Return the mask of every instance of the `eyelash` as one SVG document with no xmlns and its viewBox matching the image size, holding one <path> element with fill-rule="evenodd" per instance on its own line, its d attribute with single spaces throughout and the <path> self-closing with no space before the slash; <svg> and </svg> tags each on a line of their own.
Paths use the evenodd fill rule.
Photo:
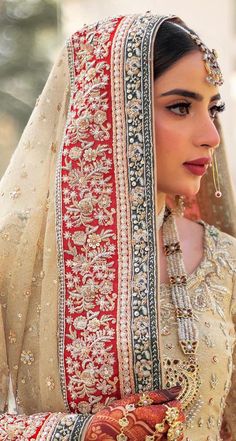
<svg viewBox="0 0 236 441">
<path fill-rule="evenodd" d="M 182 103 L 176 103 L 167 107 L 168 111 L 169 110 L 178 116 L 182 117 L 187 115 L 189 114 L 189 110 L 191 106 L 191 103 L 186 103 L 180 102 Z M 225 103 L 223 103 L 221 104 L 215 105 L 210 108 L 209 111 L 213 111 L 215 112 L 214 115 L 211 116 L 212 119 L 215 119 L 218 113 L 220 113 L 224 111 L 225 109 Z M 181 109 L 179 108 L 185 109 L 185 113 L 177 113 L 172 110 L 175 109 Z"/>
</svg>

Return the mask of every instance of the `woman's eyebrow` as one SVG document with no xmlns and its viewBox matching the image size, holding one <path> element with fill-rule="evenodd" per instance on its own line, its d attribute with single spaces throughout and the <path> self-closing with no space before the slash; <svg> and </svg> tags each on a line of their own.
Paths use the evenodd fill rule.
<svg viewBox="0 0 236 441">
<path fill-rule="evenodd" d="M 177 95 L 194 99 L 197 101 L 201 101 L 203 100 L 203 96 L 201 94 L 194 92 L 182 89 L 175 89 L 168 91 L 161 94 L 160 97 L 164 96 Z M 219 94 L 215 94 L 217 95 L 212 96 L 210 100 L 211 101 L 219 100 L 221 99 L 221 95 Z"/>
</svg>

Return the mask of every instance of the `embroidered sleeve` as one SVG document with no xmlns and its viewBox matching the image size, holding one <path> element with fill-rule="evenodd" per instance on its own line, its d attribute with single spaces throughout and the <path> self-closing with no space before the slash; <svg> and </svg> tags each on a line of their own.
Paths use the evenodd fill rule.
<svg viewBox="0 0 236 441">
<path fill-rule="evenodd" d="M 6 440 L 16 441 L 21 440 L 28 441 L 26 440 L 49 441 L 56 440 L 58 441 L 68 439 L 72 441 L 80 441 L 84 431 L 86 430 L 86 424 L 91 417 L 90 415 L 84 415 L 56 413 L 44 413 L 27 416 L 25 415 L 14 415 L 5 413 L 0 415 L 0 440 Z"/>
<path fill-rule="evenodd" d="M 232 372 L 231 385 L 229 393 L 226 401 L 226 405 L 224 415 L 223 425 L 222 427 L 223 431 L 222 436 L 224 440 L 236 441 L 236 348 L 235 344 L 236 340 L 236 276 L 234 282 L 234 287 L 232 303 L 232 314 L 234 327 L 232 329 L 230 337 L 234 339 L 234 347 L 232 361 Z M 229 433 L 231 433 L 231 438 L 229 437 Z"/>
</svg>

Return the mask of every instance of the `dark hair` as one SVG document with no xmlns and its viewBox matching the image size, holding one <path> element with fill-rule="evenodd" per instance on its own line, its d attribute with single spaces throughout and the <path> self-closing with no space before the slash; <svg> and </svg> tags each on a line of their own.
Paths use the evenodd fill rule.
<svg viewBox="0 0 236 441">
<path fill-rule="evenodd" d="M 170 21 L 165 21 L 161 26 L 157 33 L 157 37 L 154 44 L 154 79 L 156 79 L 162 75 L 166 70 L 182 57 L 188 53 L 199 50 L 198 46 L 196 44 L 188 34 L 188 33 L 183 30 Z M 181 26 L 195 34 L 192 30 L 188 28 L 185 24 L 181 22 L 180 24 Z"/>
</svg>

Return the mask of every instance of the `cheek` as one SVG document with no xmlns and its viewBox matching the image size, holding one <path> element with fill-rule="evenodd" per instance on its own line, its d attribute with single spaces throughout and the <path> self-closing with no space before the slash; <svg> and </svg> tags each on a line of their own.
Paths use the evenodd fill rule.
<svg viewBox="0 0 236 441">
<path fill-rule="evenodd" d="M 156 144 L 158 151 L 158 156 L 166 156 L 175 151 L 179 150 L 183 144 L 183 131 L 180 131 L 180 128 L 176 126 L 173 122 L 168 119 L 170 118 L 160 118 L 156 117 L 155 124 L 155 136 Z"/>
</svg>

